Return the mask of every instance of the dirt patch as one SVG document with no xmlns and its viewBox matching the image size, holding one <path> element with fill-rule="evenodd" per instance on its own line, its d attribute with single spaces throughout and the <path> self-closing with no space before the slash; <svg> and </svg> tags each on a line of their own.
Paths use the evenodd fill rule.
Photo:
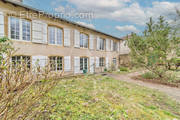
<svg viewBox="0 0 180 120">
<path fill-rule="evenodd" d="M 170 83 L 156 78 L 154 79 L 146 79 L 144 78 L 140 75 L 136 76 L 132 76 L 131 78 L 135 80 L 146 82 L 157 84 L 165 85 L 168 86 L 173 87 L 180 88 L 180 81 L 174 83 Z"/>
<path fill-rule="evenodd" d="M 111 74 L 113 73 L 108 74 L 108 76 L 113 78 L 117 80 L 123 81 L 135 84 L 145 87 L 151 88 L 152 89 L 157 90 L 166 94 L 178 102 L 180 102 L 180 88 L 174 87 L 172 87 L 165 85 L 154 83 L 149 82 L 145 81 L 132 79 L 132 77 L 141 75 L 145 73 L 146 72 L 148 71 L 138 71 L 140 72 L 136 72 L 125 74 Z"/>
</svg>

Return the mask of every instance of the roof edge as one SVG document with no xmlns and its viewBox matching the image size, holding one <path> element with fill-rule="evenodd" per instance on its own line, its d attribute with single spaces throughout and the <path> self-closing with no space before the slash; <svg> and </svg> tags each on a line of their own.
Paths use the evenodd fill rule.
<svg viewBox="0 0 180 120">
<path fill-rule="evenodd" d="M 114 38 L 115 39 L 122 40 L 124 39 L 108 34 L 95 29 L 82 25 L 79 24 L 75 22 L 62 18 L 58 18 L 55 16 L 51 16 L 54 17 L 56 19 L 58 19 L 62 21 L 66 22 L 70 24 L 72 24 L 76 26 L 90 30 L 104 35 Z M 20 2 L 17 2 L 9 0 L 3 0 L 1 1 L 5 2 L 15 5 L 28 9 L 36 12 L 44 12 L 45 15 L 50 15 L 50 13 L 43 11 L 42 10 L 31 7 Z"/>
</svg>

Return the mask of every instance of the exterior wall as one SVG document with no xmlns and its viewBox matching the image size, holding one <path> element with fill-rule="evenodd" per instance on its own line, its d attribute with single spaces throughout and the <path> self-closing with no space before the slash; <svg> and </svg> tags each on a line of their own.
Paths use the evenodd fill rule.
<svg viewBox="0 0 180 120">
<path fill-rule="evenodd" d="M 117 66 L 118 64 L 119 52 L 117 51 L 109 51 L 103 50 L 105 51 L 99 51 L 95 49 L 97 48 L 96 46 L 97 36 L 101 37 L 105 39 L 108 39 L 119 42 L 121 40 L 115 38 L 104 35 L 84 28 L 78 27 L 74 25 L 63 21 L 57 20 L 43 16 L 42 17 L 38 19 L 45 22 L 49 25 L 58 26 L 56 27 L 64 28 L 68 28 L 71 30 L 70 35 L 71 46 L 68 47 L 55 45 L 43 44 L 39 44 L 31 42 L 21 41 L 13 41 L 14 48 L 17 49 L 16 55 L 39 56 L 37 55 L 48 56 L 71 56 L 71 71 L 64 74 L 74 73 L 74 57 L 79 56 L 79 57 L 84 56 L 89 57 L 87 58 L 94 57 L 108 57 L 109 59 L 109 63 L 112 63 L 112 59 L 115 58 L 117 59 Z M 95 36 L 94 43 L 94 48 L 93 50 L 82 48 L 75 48 L 74 45 L 74 31 L 75 29 L 80 31 L 89 35 L 91 34 Z M 5 18 L 4 22 L 5 26 L 5 35 L 7 36 L 9 35 L 8 30 L 8 14 L 13 13 L 17 13 L 21 11 L 27 11 L 27 9 L 21 7 L 15 6 L 9 3 L 5 3 L 1 1 L 0 2 L 0 11 L 1 11 L 5 14 Z M 94 71 L 98 72 L 102 71 L 102 68 L 96 68 L 96 70 Z M 28 12 L 34 13 L 33 11 L 29 10 Z M 29 20 L 34 20 L 30 18 Z"/>
<path fill-rule="evenodd" d="M 123 54 L 125 55 L 120 55 L 119 58 L 119 65 L 122 66 L 129 66 L 130 64 L 129 65 L 130 61 L 130 56 L 127 54 Z"/>
<path fill-rule="evenodd" d="M 120 42 L 120 53 L 121 55 L 125 55 L 130 53 L 130 50 L 128 46 L 127 45 L 126 40 L 124 40 Z"/>
</svg>

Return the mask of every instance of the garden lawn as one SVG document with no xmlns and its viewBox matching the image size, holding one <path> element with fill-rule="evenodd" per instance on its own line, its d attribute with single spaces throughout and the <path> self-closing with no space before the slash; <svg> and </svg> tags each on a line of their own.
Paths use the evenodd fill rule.
<svg viewBox="0 0 180 120">
<path fill-rule="evenodd" d="M 42 111 L 34 118 L 36 119 L 45 120 L 43 119 L 60 120 L 65 120 L 63 119 L 72 120 L 115 120 L 119 119 L 124 120 L 122 119 L 133 120 L 137 119 L 140 120 L 171 120 L 180 119 L 180 104 L 179 104 L 172 100 L 162 93 L 146 88 L 120 81 L 110 78 L 106 77 L 90 75 L 86 75 L 88 76 L 77 77 L 69 79 L 65 79 L 59 80 L 58 84 L 51 90 L 39 101 L 39 105 L 33 108 L 35 110 Z"/>
</svg>

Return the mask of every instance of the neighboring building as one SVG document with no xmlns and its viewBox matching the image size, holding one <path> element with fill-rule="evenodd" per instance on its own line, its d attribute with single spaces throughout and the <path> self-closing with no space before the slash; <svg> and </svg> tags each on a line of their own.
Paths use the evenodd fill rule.
<svg viewBox="0 0 180 120">
<path fill-rule="evenodd" d="M 129 66 L 130 60 L 130 55 L 129 57 L 130 50 L 127 43 L 127 39 L 128 39 L 132 36 L 129 35 L 124 37 L 123 37 L 120 43 L 120 51 L 119 62 L 119 66 Z"/>
<path fill-rule="evenodd" d="M 91 73 L 98 72 L 102 71 L 105 68 L 110 68 L 111 64 L 116 64 L 114 65 L 119 66 L 119 55 L 124 53 L 123 49 L 121 45 L 123 43 L 122 39 L 112 36 L 90 28 L 68 21 L 64 19 L 52 17 L 48 17 L 48 13 L 41 15 L 42 12 L 36 9 L 23 5 L 21 0 L 16 0 L 19 2 L 14 2 L 15 0 L 0 0 L 0 36 L 8 36 L 13 42 L 14 47 L 18 50 L 12 60 L 14 64 L 18 61 L 24 60 L 28 62 L 28 67 L 33 68 L 38 60 L 41 67 L 43 67 L 49 62 L 52 71 L 64 71 L 65 74 L 78 74 L 83 72 L 84 69 Z"/>
<path fill-rule="evenodd" d="M 128 55 L 130 52 L 130 50 L 127 43 L 127 39 L 130 39 L 131 36 L 129 35 L 127 36 L 126 36 L 120 39 L 122 39 L 120 42 L 120 55 L 126 55 L 124 54 Z"/>
</svg>

